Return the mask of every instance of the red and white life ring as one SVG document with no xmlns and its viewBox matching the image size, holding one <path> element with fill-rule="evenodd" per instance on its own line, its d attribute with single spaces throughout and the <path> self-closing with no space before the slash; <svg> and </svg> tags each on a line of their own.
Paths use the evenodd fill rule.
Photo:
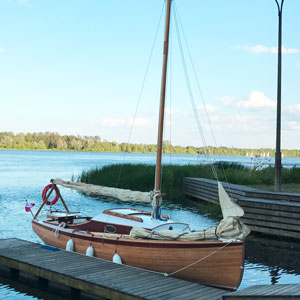
<svg viewBox="0 0 300 300">
<path fill-rule="evenodd" d="M 47 193 L 49 189 L 51 189 L 53 185 L 51 184 L 48 185 L 43 189 L 42 194 L 42 200 L 45 201 L 47 197 Z M 47 200 L 46 203 L 46 205 L 53 205 L 58 201 L 59 197 L 58 193 L 57 193 L 56 189 L 54 189 L 55 193 L 55 196 L 53 200 L 51 201 Z"/>
</svg>

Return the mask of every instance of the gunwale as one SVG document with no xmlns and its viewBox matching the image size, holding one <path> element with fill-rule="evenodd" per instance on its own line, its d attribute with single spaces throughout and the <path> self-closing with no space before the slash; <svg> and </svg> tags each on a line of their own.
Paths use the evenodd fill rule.
<svg viewBox="0 0 300 300">
<path fill-rule="evenodd" d="M 89 240 L 95 242 L 102 242 L 104 238 L 106 243 L 113 244 L 117 241 L 123 245 L 129 245 L 147 247 L 161 247 L 162 241 L 160 240 L 130 239 L 128 235 L 124 234 L 102 233 L 94 232 L 90 232 L 74 231 L 74 228 L 66 229 L 62 227 L 58 233 L 69 237 L 77 237 L 83 240 Z M 223 247 L 226 242 L 221 240 L 209 241 L 177 241 L 163 240 L 164 248 L 202 248 L 219 247 Z M 32 224 L 40 227 L 54 232 L 57 226 L 50 224 L 43 224 L 36 220 L 32 220 Z M 245 243 L 242 241 L 233 241 L 226 247 L 233 247 L 238 245 L 242 245 Z"/>
</svg>

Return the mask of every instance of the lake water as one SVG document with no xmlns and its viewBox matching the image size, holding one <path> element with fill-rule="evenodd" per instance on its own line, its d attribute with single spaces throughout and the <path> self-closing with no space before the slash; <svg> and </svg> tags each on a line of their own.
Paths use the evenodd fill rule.
<svg viewBox="0 0 300 300">
<path fill-rule="evenodd" d="M 14 237 L 36 242 L 40 242 L 39 238 L 34 234 L 31 228 L 31 214 L 24 211 L 25 200 L 36 203 L 36 207 L 41 204 L 41 191 L 49 182 L 50 178 L 58 178 L 70 180 L 73 176 L 77 177 L 82 171 L 93 167 L 125 162 L 155 164 L 155 154 L 130 154 L 110 153 L 67 152 L 0 150 L 0 201 L 1 205 L 0 224 L 0 238 L 10 238 Z M 283 247 L 268 246 L 263 243 L 249 240 L 246 245 L 246 256 L 244 277 L 240 289 L 256 284 L 287 283 L 300 283 L 300 256 L 297 250 L 288 250 Z M 113 207 L 127 207 L 135 204 L 85 196 L 66 188 L 61 188 L 61 192 L 69 207 L 74 211 L 78 210 L 85 214 L 93 215 L 105 209 Z M 163 206 L 163 213 L 170 215 L 175 220 L 188 220 L 194 230 L 214 226 L 217 222 L 202 214 L 197 207 L 181 207 L 177 205 Z M 234 156 L 221 157 L 215 156 L 210 159 L 193 155 L 167 155 L 164 159 L 164 163 L 183 164 L 194 164 L 202 162 L 222 161 L 237 162 L 250 166 L 257 162 L 250 158 Z M 0 299 L 47 299 L 39 296 L 33 291 L 22 292 L 12 283 L 8 283 L 0 278 Z M 300 158 L 283 158 L 283 164 L 288 167 L 296 166 L 300 167 Z M 135 207 L 149 210 L 148 205 L 135 205 Z M 268 160 L 262 163 L 273 163 Z"/>
</svg>

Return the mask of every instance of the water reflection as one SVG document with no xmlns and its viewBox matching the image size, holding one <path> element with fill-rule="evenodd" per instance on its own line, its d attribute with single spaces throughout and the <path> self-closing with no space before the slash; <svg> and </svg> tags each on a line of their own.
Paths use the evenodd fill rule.
<svg viewBox="0 0 300 300">
<path fill-rule="evenodd" d="M 81 297 L 77 297 L 70 292 L 70 289 L 65 287 L 58 284 L 52 284 L 50 283 L 48 289 L 43 289 L 38 286 L 38 281 L 24 277 L 17 281 L 12 279 L 2 270 L 0 273 L 1 274 L 6 276 L 0 276 L 0 294 L 0 299 L 11 300 L 73 300 L 77 299 L 84 300 L 88 300 L 103 299 L 86 293 L 82 293 Z"/>
<path fill-rule="evenodd" d="M 29 287 L 16 281 L 10 280 L 5 277 L 0 277 L 0 295 L 1 299 L 27 300 L 40 299 L 47 299 L 33 296 L 34 292 L 32 294 L 32 289 L 31 291 Z"/>
<path fill-rule="evenodd" d="M 0 202 L 1 206 L 0 229 L 1 227 L 0 238 L 9 238 L 14 237 L 36 242 L 40 241 L 31 229 L 31 214 L 24 211 L 25 201 L 35 202 L 38 207 L 41 202 L 41 192 L 44 186 L 48 184 L 51 178 L 59 178 L 70 180 L 73 175 L 77 175 L 83 170 L 92 167 L 122 162 L 124 154 L 104 153 L 89 153 L 34 151 L 0 151 Z M 299 259 L 300 243 L 288 248 L 285 242 L 280 242 L 276 245 L 260 240 L 255 240 L 250 237 L 246 242 L 245 267 L 244 277 L 240 288 L 248 287 L 254 284 L 289 283 L 300 283 L 300 264 Z M 126 203 L 110 199 L 94 198 L 82 195 L 69 189 L 61 189 L 64 198 L 72 211 L 80 211 L 84 214 L 93 216 L 105 209 L 116 207 L 123 207 L 134 206 L 141 209 L 150 209 L 149 205 Z M 191 224 L 192 229 L 201 229 L 217 225 L 221 218 L 212 218 L 206 210 L 203 214 L 203 207 L 196 207 L 191 205 L 183 206 L 166 202 L 163 207 L 163 213 L 168 215 L 175 220 L 187 222 Z M 51 299 L 45 295 L 39 296 L 38 292 L 24 291 L 18 284 L 8 283 L 0 277 L 0 299 Z M 151 163 L 155 160 L 153 155 L 130 154 L 130 162 L 146 162 Z M 178 156 L 178 160 L 183 158 L 185 164 L 197 162 L 194 156 Z"/>
<path fill-rule="evenodd" d="M 290 241 L 282 240 L 269 239 L 262 237 L 249 236 L 246 241 L 245 261 L 247 277 L 244 278 L 244 283 L 248 284 L 249 279 L 252 283 L 256 276 L 260 276 L 257 281 L 261 281 L 259 270 L 264 270 L 264 273 L 268 276 L 265 279 L 265 284 L 290 283 L 300 283 L 300 255 L 299 257 L 300 249 L 300 243 Z"/>
</svg>

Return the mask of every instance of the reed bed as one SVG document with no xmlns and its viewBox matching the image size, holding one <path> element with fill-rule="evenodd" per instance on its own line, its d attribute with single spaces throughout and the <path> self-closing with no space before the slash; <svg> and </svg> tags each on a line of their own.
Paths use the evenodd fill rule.
<svg viewBox="0 0 300 300">
<path fill-rule="evenodd" d="M 164 165 L 162 171 L 162 191 L 167 194 L 165 198 L 172 203 L 185 203 L 185 197 L 182 186 L 184 177 L 197 177 L 211 179 L 216 179 L 213 174 L 212 169 L 215 169 L 219 180 L 231 183 L 250 186 L 259 185 L 272 185 L 274 182 L 274 167 L 256 168 L 251 168 L 235 163 L 228 163 L 220 162 L 213 164 L 191 165 Z M 82 173 L 77 180 L 81 182 L 120 188 L 142 191 L 149 191 L 153 190 L 154 184 L 154 180 L 155 166 L 142 164 L 115 164 L 99 168 L 93 168 Z M 282 184 L 300 184 L 300 168 L 295 167 L 291 168 L 282 168 Z"/>
</svg>

